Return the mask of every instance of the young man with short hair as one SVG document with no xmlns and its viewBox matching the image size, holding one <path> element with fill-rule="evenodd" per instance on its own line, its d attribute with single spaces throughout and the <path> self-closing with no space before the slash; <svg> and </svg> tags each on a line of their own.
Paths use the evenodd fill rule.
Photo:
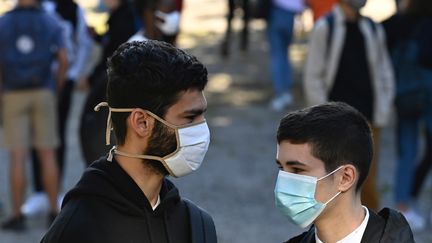
<svg viewBox="0 0 432 243">
<path fill-rule="evenodd" d="M 308 105 L 315 105 L 330 101 L 338 101 L 347 103 L 361 112 L 372 125 L 375 149 L 375 156 L 372 163 L 369 175 L 365 182 L 362 197 L 363 203 L 376 211 L 379 207 L 378 192 L 376 187 L 377 167 L 379 155 L 380 128 L 386 126 L 390 120 L 395 92 L 394 76 L 386 46 L 385 34 L 381 25 L 360 14 L 361 8 L 365 6 L 367 0 L 338 0 L 331 13 L 317 21 L 311 34 L 310 38 L 308 55 L 305 67 L 304 84 L 304 89 Z"/>
<path fill-rule="evenodd" d="M 203 115 L 208 105 L 202 91 L 207 83 L 207 70 L 196 58 L 164 42 L 149 40 L 142 42 L 133 42 L 120 45 L 108 62 L 108 74 L 107 103 L 101 103 L 96 109 L 107 105 L 109 109 L 106 142 L 110 141 L 111 123 L 116 137 L 117 145 L 113 147 L 108 155 L 99 159 L 88 168 L 77 185 L 65 197 L 62 210 L 51 228 L 42 240 L 43 243 L 66 242 L 151 242 L 159 243 L 168 242 L 217 242 L 213 221 L 207 213 L 190 202 L 181 198 L 176 187 L 165 176 L 182 177 L 198 169 L 203 160 L 210 141 L 210 133 Z"/>
<path fill-rule="evenodd" d="M 352 107 L 344 103 L 332 102 L 292 112 L 287 115 L 281 120 L 277 134 L 278 142 L 276 160 L 280 169 L 275 189 L 276 206 L 295 224 L 304 228 L 313 223 L 312 227 L 306 232 L 288 241 L 293 243 L 298 242 L 304 243 L 321 242 L 347 242 L 351 243 L 370 242 L 414 242 L 411 230 L 402 214 L 388 208 L 382 209 L 378 214 L 362 205 L 360 194 L 364 182 L 367 177 L 373 154 L 372 140 L 370 127 L 362 114 Z"/>
</svg>

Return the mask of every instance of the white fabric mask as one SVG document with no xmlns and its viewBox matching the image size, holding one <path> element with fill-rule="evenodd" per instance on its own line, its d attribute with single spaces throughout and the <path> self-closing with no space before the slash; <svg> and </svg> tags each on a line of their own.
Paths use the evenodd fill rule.
<svg viewBox="0 0 432 243">
<path fill-rule="evenodd" d="M 160 18 L 165 21 L 156 21 L 155 23 L 157 27 L 161 30 L 163 34 L 168 35 L 173 35 L 178 33 L 179 32 L 180 18 L 180 12 L 178 11 L 173 11 L 169 13 L 164 13 L 160 11 L 156 11 L 155 14 L 158 18 Z"/>
<path fill-rule="evenodd" d="M 178 126 L 171 124 L 149 111 L 145 111 L 158 121 L 175 130 L 175 132 L 177 143 L 177 149 L 173 152 L 163 157 L 148 155 L 143 155 L 131 154 L 117 150 L 115 146 L 111 151 L 108 160 L 112 159 L 112 153 L 122 156 L 135 158 L 155 160 L 160 161 L 171 175 L 175 177 L 181 177 L 191 173 L 199 168 L 203 161 L 210 142 L 210 132 L 207 124 L 205 120 L 201 122 L 182 126 Z M 102 102 L 95 107 L 96 112 L 103 106 L 108 106 L 109 108 L 109 113 L 107 122 L 106 139 L 106 144 L 108 145 L 110 141 L 110 132 L 112 127 L 111 116 L 111 112 L 130 112 L 135 109 L 129 108 L 110 108 L 107 102 Z"/>
</svg>

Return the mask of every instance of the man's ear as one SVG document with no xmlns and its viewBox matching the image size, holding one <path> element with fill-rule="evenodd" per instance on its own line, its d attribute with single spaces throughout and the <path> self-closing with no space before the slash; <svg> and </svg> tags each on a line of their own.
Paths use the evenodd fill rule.
<svg viewBox="0 0 432 243">
<path fill-rule="evenodd" d="M 137 108 L 132 111 L 129 117 L 129 124 L 131 129 L 137 136 L 142 137 L 146 137 L 150 136 L 155 123 L 155 119 L 146 112 L 145 110 Z"/>
<path fill-rule="evenodd" d="M 356 183 L 358 179 L 358 173 L 356 167 L 350 164 L 347 164 L 342 168 L 340 173 L 341 177 L 338 188 L 340 192 L 345 192 L 352 188 Z"/>
</svg>

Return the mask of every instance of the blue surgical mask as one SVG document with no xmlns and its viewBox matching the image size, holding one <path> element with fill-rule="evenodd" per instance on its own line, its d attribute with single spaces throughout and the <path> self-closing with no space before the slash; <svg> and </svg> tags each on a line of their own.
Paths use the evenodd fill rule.
<svg viewBox="0 0 432 243">
<path fill-rule="evenodd" d="M 316 200 L 315 196 L 317 181 L 324 179 L 342 168 L 341 166 L 327 175 L 318 179 L 315 177 L 291 173 L 280 170 L 278 176 L 275 188 L 275 196 L 276 206 L 285 215 L 289 218 L 291 222 L 303 228 L 304 228 L 311 224 L 321 213 L 329 202 L 330 202 L 340 194 L 340 191 L 325 203 L 321 203 Z"/>
</svg>

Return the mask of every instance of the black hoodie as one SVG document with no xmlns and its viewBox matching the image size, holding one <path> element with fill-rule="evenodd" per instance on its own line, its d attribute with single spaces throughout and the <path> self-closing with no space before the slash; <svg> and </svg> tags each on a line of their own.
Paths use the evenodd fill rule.
<svg viewBox="0 0 432 243">
<path fill-rule="evenodd" d="M 409 225 L 406 220 L 402 214 L 394 210 L 388 208 L 384 208 L 377 214 L 371 210 L 369 210 L 369 220 L 361 241 L 361 243 L 392 243 L 396 242 L 401 243 L 414 243 L 413 235 Z M 315 229 L 313 225 L 308 231 L 287 241 L 287 243 L 315 243 Z"/>
<path fill-rule="evenodd" d="M 65 196 L 61 212 L 42 240 L 43 243 L 80 243 L 93 242 L 97 243 L 124 242 L 130 243 L 134 242 L 157 243 L 174 242 L 178 243 L 191 242 L 190 221 L 187 207 L 173 183 L 166 179 L 164 180 L 160 194 L 160 204 L 154 212 L 146 197 L 130 176 L 124 171 L 114 159 L 111 163 L 105 158 L 101 158 L 90 166 L 84 173 L 77 185 Z"/>
</svg>

